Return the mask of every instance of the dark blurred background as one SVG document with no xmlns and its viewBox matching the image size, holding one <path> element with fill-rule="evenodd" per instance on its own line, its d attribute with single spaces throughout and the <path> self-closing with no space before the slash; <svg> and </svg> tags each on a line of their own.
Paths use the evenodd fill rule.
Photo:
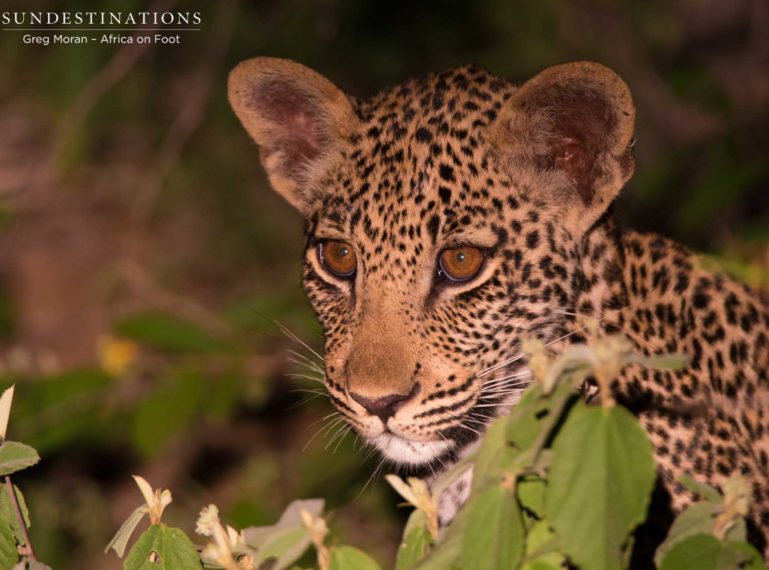
<svg viewBox="0 0 769 570">
<path fill-rule="evenodd" d="M 338 0 L 236 1 L 169 0 L 68 2 L 4 0 L 2 10 L 158 10 L 203 11 L 202 31 L 184 33 L 181 46 L 27 46 L 16 32 L 0 32 L 0 373 L 3 387 L 15 381 L 18 389 L 8 436 L 38 447 L 44 461 L 17 478 L 32 507 L 32 539 L 41 558 L 56 568 L 100 569 L 120 567 L 115 556 L 101 554 L 108 539 L 141 498 L 130 476 L 134 472 L 175 493 L 165 519 L 192 532 L 197 511 L 210 501 L 219 504 L 226 521 L 237 527 L 273 522 L 292 497 L 326 496 L 337 538 L 370 550 L 383 564 L 391 564 L 403 514 L 381 477 L 365 487 L 378 462 L 341 430 L 316 380 L 289 375 L 316 376 L 317 360 L 306 346 L 282 333 L 275 320 L 315 350 L 322 340 L 300 288 L 301 220 L 269 190 L 254 147 L 227 106 L 226 74 L 238 61 L 258 54 L 290 57 L 318 70 L 353 95 L 364 96 L 409 77 L 464 63 L 476 63 L 506 77 L 523 80 L 550 64 L 579 59 L 593 59 L 615 68 L 630 83 L 637 105 L 637 173 L 620 198 L 621 220 L 630 227 L 664 233 L 707 253 L 709 261 L 762 289 L 769 286 L 769 8 L 767 0 L 591 1 L 436 0 L 427 2 Z"/>
</svg>

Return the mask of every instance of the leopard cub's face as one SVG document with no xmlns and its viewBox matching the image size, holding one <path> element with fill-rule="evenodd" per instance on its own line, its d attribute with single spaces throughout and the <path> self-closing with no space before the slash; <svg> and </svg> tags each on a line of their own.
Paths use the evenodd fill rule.
<svg viewBox="0 0 769 570">
<path fill-rule="evenodd" d="M 559 282 L 546 285 L 538 262 L 548 256 L 550 264 L 566 275 L 566 260 L 557 252 L 548 251 L 545 235 L 528 216 L 536 216 L 528 206 L 515 209 L 527 219 L 515 222 L 527 231 L 516 236 L 509 231 L 510 204 L 496 210 L 482 206 L 483 199 L 475 199 L 447 174 L 453 167 L 425 156 L 412 172 L 406 164 L 388 176 L 386 159 L 369 174 L 370 185 L 394 184 L 393 174 L 402 178 L 411 191 L 352 199 L 340 196 L 326 201 L 309 223 L 303 283 L 325 332 L 326 385 L 335 405 L 357 431 L 389 458 L 402 463 L 425 464 L 473 440 L 500 405 L 513 403 L 530 376 L 519 359 L 499 368 L 491 368 L 506 357 L 517 354 L 520 338 L 534 331 L 547 336 L 563 316 L 547 310 L 550 304 L 566 303 L 569 294 Z M 358 185 L 364 180 L 353 165 L 345 176 Z M 417 145 L 409 153 L 421 152 Z"/>
<path fill-rule="evenodd" d="M 230 97 L 235 110 L 258 145 L 271 182 L 306 218 L 304 285 L 325 333 L 326 384 L 333 403 L 355 429 L 392 461 L 420 466 L 448 458 L 479 436 L 490 419 L 513 404 L 531 377 L 520 351 L 521 339 L 534 335 L 549 340 L 561 335 L 574 305 L 575 283 L 579 283 L 580 245 L 586 231 L 598 219 L 633 168 L 627 150 L 632 130 L 632 104 L 622 81 L 600 65 L 583 63 L 549 69 L 519 89 L 476 68 L 463 68 L 396 87 L 366 101 L 352 100 L 320 76 L 296 63 L 259 57 L 239 65 L 230 77 Z"/>
</svg>

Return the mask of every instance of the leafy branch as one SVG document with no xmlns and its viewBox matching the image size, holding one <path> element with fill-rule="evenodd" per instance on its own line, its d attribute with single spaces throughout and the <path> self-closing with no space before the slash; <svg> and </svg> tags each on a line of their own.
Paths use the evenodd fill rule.
<svg viewBox="0 0 769 570">
<path fill-rule="evenodd" d="M 648 437 L 635 417 L 611 397 L 611 383 L 626 365 L 640 365 L 671 370 L 683 366 L 686 360 L 679 355 L 649 356 L 638 354 L 623 336 L 602 336 L 596 327 L 587 326 L 588 342 L 569 347 L 560 355 L 550 353 L 543 343 L 531 339 L 524 344 L 536 379 L 510 413 L 491 423 L 478 449 L 432 482 L 389 475 L 387 480 L 413 509 L 405 527 L 395 570 L 493 569 L 550 570 L 566 567 L 605 570 L 626 569 L 634 552 L 633 532 L 646 518 L 657 471 Z M 125 569 L 167 568 L 245 570 L 299 568 L 312 563 L 308 553 L 314 550 L 314 563 L 319 570 L 377 570 L 381 567 L 365 552 L 333 541 L 321 499 L 292 501 L 275 525 L 237 529 L 222 521 L 217 505 L 204 506 L 196 522 L 196 532 L 206 543 L 198 546 L 180 529 L 167 526 L 161 518 L 174 499 L 168 489 L 155 489 L 143 477 L 133 476 L 144 501 L 135 508 L 106 547 L 124 559 Z M 761 555 L 746 542 L 746 517 L 750 511 L 751 488 L 742 477 L 733 477 L 719 490 L 687 477 L 680 482 L 704 499 L 681 512 L 653 559 L 661 570 L 728 570 L 764 568 Z M 0 567 L 37 570 L 48 568 L 36 561 L 29 534 L 29 516 L 21 494 L 12 484 L 9 475 L 40 460 L 34 448 L 4 439 L 13 396 L 12 386 L 0 398 L 0 472 L 7 490 L 0 499 Z M 438 507 L 444 494 L 468 482 L 472 478 L 468 500 L 449 524 L 439 526 Z M 596 406 L 580 394 L 588 378 L 595 378 L 600 388 Z M 135 531 L 146 517 L 150 523 L 128 549 Z"/>
<path fill-rule="evenodd" d="M 1 496 L 0 501 L 0 567 L 5 568 L 40 570 L 49 568 L 38 562 L 29 533 L 30 522 L 29 513 L 21 491 L 12 483 L 11 474 L 34 465 L 40 461 L 39 455 L 33 448 L 22 443 L 7 440 L 6 437 L 14 395 L 14 385 L 5 390 L 0 398 L 0 474 L 5 482 L 0 485 Z"/>
</svg>

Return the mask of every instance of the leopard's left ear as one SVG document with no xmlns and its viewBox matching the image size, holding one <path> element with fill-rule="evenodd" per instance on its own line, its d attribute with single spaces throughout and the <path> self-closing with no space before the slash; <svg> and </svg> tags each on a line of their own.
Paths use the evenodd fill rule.
<svg viewBox="0 0 769 570">
<path fill-rule="evenodd" d="M 499 157 L 513 168 L 531 172 L 538 186 L 550 186 L 542 191 L 555 193 L 554 198 L 593 221 L 605 211 L 633 172 L 634 162 L 631 151 L 633 137 L 635 110 L 629 88 L 617 74 L 605 66 L 590 62 L 577 62 L 549 67 L 517 89 L 502 109 L 491 133 L 491 142 L 496 146 Z"/>
</svg>

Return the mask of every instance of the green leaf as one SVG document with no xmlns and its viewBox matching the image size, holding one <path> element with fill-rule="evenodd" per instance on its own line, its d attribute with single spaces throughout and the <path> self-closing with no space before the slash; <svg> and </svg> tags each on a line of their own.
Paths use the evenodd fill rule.
<svg viewBox="0 0 769 570">
<path fill-rule="evenodd" d="M 557 551 L 557 540 L 547 521 L 543 520 L 534 523 L 527 533 L 526 542 L 526 560 L 523 565 L 521 570 L 540 570 L 559 569 L 565 567 L 565 559 L 563 555 Z"/>
<path fill-rule="evenodd" d="M 396 570 L 405 570 L 413 568 L 424 558 L 429 551 L 433 541 L 429 531 L 427 518 L 424 512 L 420 510 L 414 510 L 410 516 L 404 530 L 402 542 L 397 553 Z"/>
<path fill-rule="evenodd" d="M 740 558 L 739 567 L 742 570 L 766 570 L 766 565 L 765 560 L 759 552 L 751 545 L 745 542 L 739 541 L 724 541 L 723 544 L 725 549 Z M 724 558 L 727 560 L 731 559 L 731 555 Z M 727 567 L 721 567 L 725 569 Z"/>
<path fill-rule="evenodd" d="M 340 547 L 334 547 L 330 549 L 330 570 L 381 570 L 380 566 L 367 554 L 356 548 L 349 546 L 342 546 Z"/>
<path fill-rule="evenodd" d="M 40 457 L 35 449 L 25 444 L 12 441 L 5 441 L 0 447 L 0 475 L 7 475 L 26 468 L 40 462 Z"/>
<path fill-rule="evenodd" d="M 17 541 L 13 531 L 10 526 L 3 521 L 0 521 L 0 568 L 11 569 L 19 560 L 19 555 L 17 549 Z"/>
<path fill-rule="evenodd" d="M 655 561 L 658 567 L 667 553 L 675 544 L 688 537 L 697 534 L 710 534 L 713 528 L 714 520 L 718 513 L 719 507 L 718 503 L 708 502 L 700 502 L 692 505 L 679 514 L 674 521 L 664 542 L 659 546 L 655 555 Z"/>
<path fill-rule="evenodd" d="M 258 568 L 263 562 L 270 560 L 268 567 L 272 570 L 277 570 L 286 568 L 298 560 L 307 550 L 312 542 L 307 528 L 285 528 L 283 529 L 275 529 L 268 535 L 254 557 L 254 566 Z"/>
<path fill-rule="evenodd" d="M 272 526 L 250 527 L 242 531 L 245 541 L 248 546 L 257 550 L 255 558 L 255 568 L 270 558 L 269 568 L 274 569 L 286 568 L 300 558 L 309 547 L 311 543 L 309 534 L 301 519 L 300 513 L 303 509 L 317 518 L 322 513 L 325 502 L 321 499 L 309 499 L 307 500 L 295 500 L 285 509 L 278 522 Z"/>
<path fill-rule="evenodd" d="M 506 468 L 519 452 L 511 447 L 507 441 L 507 417 L 502 417 L 492 422 L 488 427 L 482 444 L 475 457 L 475 462 L 472 486 L 473 492 L 481 489 L 489 484 L 498 482 Z"/>
<path fill-rule="evenodd" d="M 524 526 L 520 508 L 514 494 L 508 489 L 497 483 L 469 501 L 465 507 L 468 511 L 468 519 L 462 546 L 462 567 L 480 570 L 505 570 L 517 568 L 523 556 L 524 544 Z"/>
<path fill-rule="evenodd" d="M 181 569 L 190 570 L 201 569 L 202 567 L 197 551 L 191 541 L 180 529 L 167 527 L 164 523 L 150 526 L 139 538 L 132 548 L 125 560 L 125 570 L 177 570 Z"/>
<path fill-rule="evenodd" d="M 557 427 L 569 400 L 576 396 L 575 387 L 583 382 L 587 369 L 579 368 L 564 372 L 562 377 L 558 378 L 554 388 L 548 395 L 543 395 L 541 388 L 537 385 L 533 386 L 526 395 L 513 409 L 509 417 L 507 428 L 507 435 L 510 442 L 519 450 L 524 450 L 519 459 L 522 463 L 519 467 L 532 466 L 535 459 L 534 454 L 539 452 L 541 461 L 545 446 L 551 436 L 551 432 Z"/>
<path fill-rule="evenodd" d="M 19 544 L 24 544 L 24 534 L 17 516 L 10 492 L 10 488 L 5 484 L 0 484 L 0 491 L 1 495 L 0 504 L 0 520 L 5 521 L 9 524 Z M 16 485 L 13 486 L 22 516 L 28 530 L 31 526 L 29 512 L 23 495 Z"/>
<path fill-rule="evenodd" d="M 464 476 L 467 470 L 472 468 L 474 464 L 472 460 L 475 458 L 471 455 L 454 464 L 453 466 L 439 476 L 430 486 L 431 493 L 435 497 L 440 497 L 443 492 L 463 476 Z"/>
<path fill-rule="evenodd" d="M 747 527 L 745 519 L 741 517 L 737 517 L 732 526 L 725 533 L 724 539 L 728 541 L 741 542 L 747 542 Z"/>
<path fill-rule="evenodd" d="M 538 559 L 526 564 L 522 567 L 522 570 L 562 570 L 564 567 L 562 563 L 552 564 L 546 560 Z"/>
<path fill-rule="evenodd" d="M 324 507 L 324 499 L 306 499 L 304 500 L 295 500 L 286 507 L 279 520 L 275 525 L 270 526 L 248 527 L 242 531 L 246 544 L 255 549 L 261 548 L 273 538 L 271 538 L 277 530 L 281 530 L 301 528 L 305 528 L 300 514 L 302 510 L 309 512 L 315 519 L 320 516 Z"/>
<path fill-rule="evenodd" d="M 715 502 L 721 502 L 723 498 L 718 490 L 705 483 L 698 481 L 687 475 L 683 475 L 678 478 L 682 485 L 692 492 L 699 495 L 708 501 Z"/>
<path fill-rule="evenodd" d="M 543 397 L 542 390 L 539 384 L 534 384 L 526 390 L 523 396 L 513 408 L 507 418 L 507 438 L 520 450 L 528 448 L 535 440 L 541 429 L 541 419 L 548 413 L 550 405 L 550 399 Z"/>
<path fill-rule="evenodd" d="M 549 392 L 552 386 L 567 384 L 571 390 L 578 388 L 584 381 L 590 372 L 595 361 L 595 354 L 591 348 L 583 344 L 576 344 L 568 347 L 561 354 L 550 366 L 542 382 Z"/>
<path fill-rule="evenodd" d="M 461 555 L 463 536 L 461 532 L 455 532 L 430 552 L 426 559 L 421 562 L 417 567 L 418 570 L 444 570 L 460 568 L 458 561 Z"/>
<path fill-rule="evenodd" d="M 660 370 L 679 370 L 685 368 L 689 360 L 688 356 L 684 354 L 668 354 L 647 356 L 634 353 L 628 357 L 627 362 L 638 364 L 645 367 Z"/>
<path fill-rule="evenodd" d="M 708 534 L 695 534 L 684 539 L 674 545 L 667 554 L 660 566 L 660 570 L 732 570 L 743 569 L 758 570 L 764 567 L 760 554 L 747 544 L 736 542 L 722 542 L 712 535 Z"/>
<path fill-rule="evenodd" d="M 147 513 L 147 506 L 143 504 L 135 509 L 124 522 L 107 545 L 104 552 L 107 553 L 110 549 L 114 549 L 118 557 L 122 558 L 126 550 L 127 544 L 140 521 Z"/>
<path fill-rule="evenodd" d="M 621 568 L 622 563 L 622 547 L 631 531 L 643 520 L 656 476 L 656 470 L 650 442 L 635 418 L 624 408 L 617 406 L 607 409 L 577 403 L 554 442 L 553 455 L 545 502 L 546 515 L 555 531 L 563 552 L 578 566 L 597 570 Z"/>
<path fill-rule="evenodd" d="M 121 337 L 132 340 L 156 349 L 172 352 L 185 352 L 202 353 L 215 351 L 221 348 L 222 344 L 201 328 L 194 324 L 176 317 L 162 313 L 147 312 L 129 316 L 118 322 L 115 326 L 115 333 Z"/>
<path fill-rule="evenodd" d="M 528 476 L 518 481 L 516 487 L 518 496 L 521 506 L 536 515 L 541 517 L 544 512 L 544 501 L 546 486 L 545 481 L 539 477 Z"/>
</svg>

